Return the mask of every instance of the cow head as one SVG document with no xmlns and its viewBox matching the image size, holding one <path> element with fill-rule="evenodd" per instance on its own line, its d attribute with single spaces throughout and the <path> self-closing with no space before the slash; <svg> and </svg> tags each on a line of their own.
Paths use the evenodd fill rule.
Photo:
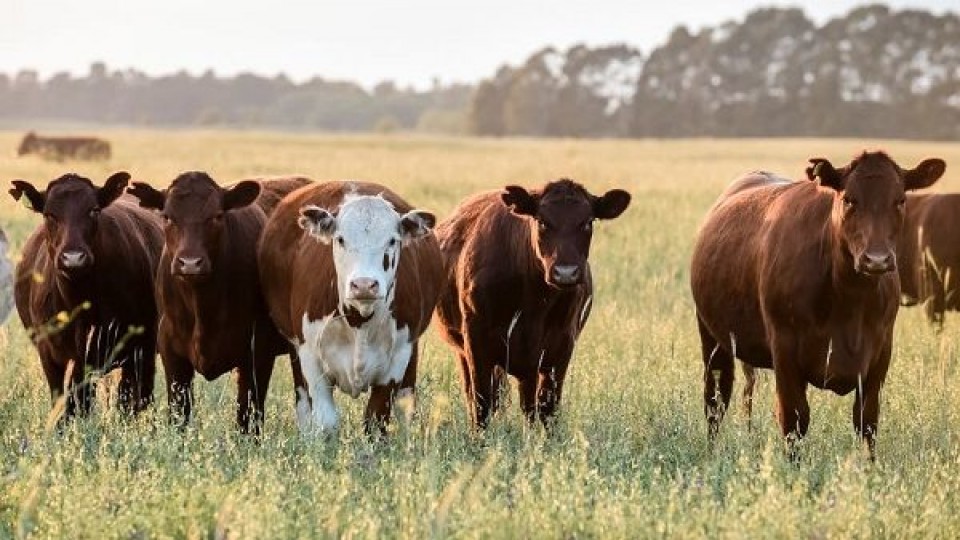
<svg viewBox="0 0 960 540">
<path fill-rule="evenodd" d="M 98 229 L 101 211 L 121 196 L 131 176 L 125 172 L 117 172 L 108 178 L 102 187 L 95 186 L 89 179 L 73 174 L 67 174 L 49 183 L 45 192 L 38 191 L 31 183 L 21 180 L 15 180 L 9 192 L 18 202 L 25 196 L 25 202 L 33 211 L 44 215 L 43 229 L 46 239 L 50 257 L 62 275 L 69 277 L 85 272 L 94 266 L 95 258 L 92 246 Z"/>
<path fill-rule="evenodd" d="M 851 256 L 855 271 L 862 274 L 879 275 L 896 270 L 896 246 L 905 215 L 905 192 L 930 186 L 940 178 L 945 170 L 945 162 L 940 159 L 927 159 L 913 169 L 903 170 L 884 152 L 865 152 L 841 169 L 835 169 L 827 159 L 814 158 L 806 172 L 810 180 L 819 179 L 821 185 L 834 190 L 834 227 L 846 252 Z"/>
<path fill-rule="evenodd" d="M 616 219 L 628 206 L 632 197 L 624 190 L 614 189 L 599 197 L 591 194 L 581 185 L 565 178 L 548 184 L 539 190 L 530 191 L 518 186 L 507 186 L 501 196 L 503 203 L 516 215 L 528 218 L 534 250 L 544 270 L 544 280 L 551 285 L 559 288 L 579 285 L 584 279 L 592 236 L 594 219 Z"/>
<path fill-rule="evenodd" d="M 216 264 L 224 228 L 224 217 L 226 213 L 248 206 L 256 200 L 260 192 L 260 185 L 254 181 L 243 181 L 228 189 L 222 188 L 205 172 L 186 172 L 177 177 L 166 190 L 158 190 L 145 183 L 135 182 L 129 192 L 139 199 L 141 207 L 162 211 L 165 224 L 165 249 L 171 256 L 170 274 L 185 279 L 201 279 L 210 275 Z"/>
<path fill-rule="evenodd" d="M 343 308 L 356 310 L 362 316 L 369 317 L 379 310 L 390 306 L 393 298 L 395 281 L 402 246 L 430 234 L 435 222 L 435 215 L 421 210 L 413 210 L 401 215 L 382 196 L 347 196 L 337 213 L 312 205 L 303 206 L 300 211 L 299 225 L 310 235 L 325 243 L 331 244 L 340 304 Z"/>
<path fill-rule="evenodd" d="M 17 153 L 18 156 L 23 156 L 32 152 L 36 151 L 37 143 L 37 135 L 32 131 L 26 134 L 23 138 L 18 148 Z"/>
</svg>

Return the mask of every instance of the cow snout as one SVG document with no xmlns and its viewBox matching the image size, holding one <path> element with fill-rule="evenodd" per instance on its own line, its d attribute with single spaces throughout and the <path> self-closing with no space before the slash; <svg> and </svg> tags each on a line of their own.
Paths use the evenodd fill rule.
<svg viewBox="0 0 960 540">
<path fill-rule="evenodd" d="M 885 252 L 864 252 L 860 259 L 860 267 L 861 271 L 871 274 L 882 274 L 896 270 L 896 261 L 895 254 L 890 250 Z"/>
<path fill-rule="evenodd" d="M 83 268 L 89 265 L 92 259 L 87 253 L 81 250 L 66 250 L 60 253 L 60 264 L 63 269 L 74 269 Z"/>
<path fill-rule="evenodd" d="M 350 298 L 356 300 L 374 300 L 379 298 L 379 284 L 376 279 L 368 278 L 356 278 L 350 281 Z"/>
<path fill-rule="evenodd" d="M 554 282 L 561 285 L 570 285 L 578 283 L 580 278 L 580 267 L 577 265 L 554 265 L 551 272 L 551 277 Z"/>
<path fill-rule="evenodd" d="M 178 257 L 176 261 L 177 263 L 177 273 L 184 275 L 200 275 L 208 273 L 209 269 L 203 257 Z"/>
</svg>

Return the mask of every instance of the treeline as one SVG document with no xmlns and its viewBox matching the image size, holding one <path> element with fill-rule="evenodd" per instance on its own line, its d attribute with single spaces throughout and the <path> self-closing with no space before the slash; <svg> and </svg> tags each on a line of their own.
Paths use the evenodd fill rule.
<svg viewBox="0 0 960 540">
<path fill-rule="evenodd" d="M 387 81 L 368 91 L 354 83 L 317 78 L 298 84 L 281 75 L 273 78 L 250 74 L 222 78 L 209 71 L 196 77 L 184 71 L 167 76 L 152 77 L 135 70 L 109 70 L 104 63 L 94 63 L 86 76 L 78 77 L 63 72 L 43 81 L 34 71 L 22 71 L 12 76 L 0 74 L 0 119 L 26 121 L 46 119 L 86 122 L 158 126 L 265 126 L 338 131 L 357 131 L 411 129 L 441 132 L 463 132 L 464 116 L 473 89 L 466 85 L 435 85 L 427 91 L 400 88 Z"/>
<path fill-rule="evenodd" d="M 153 78 L 135 70 L 111 71 L 102 63 L 94 64 L 86 76 L 75 77 L 63 72 L 43 81 L 32 71 L 0 76 L 0 119 L 22 123 L 40 119 L 166 126 L 204 125 L 253 126 L 340 131 L 424 130 L 432 132 L 512 135 L 594 137 L 771 136 L 853 136 L 960 139 L 960 17 L 956 13 L 939 16 L 920 10 L 892 11 L 884 6 L 871 4 L 817 26 L 800 9 L 759 9 L 743 19 L 693 33 L 681 26 L 648 55 L 626 45 L 539 50 L 520 66 L 506 66 L 476 85 L 439 85 L 422 92 L 385 82 L 368 91 L 355 83 L 317 78 L 297 84 L 282 75 L 270 78 L 247 73 L 225 78 L 210 72 L 197 76 L 184 72 Z"/>
<path fill-rule="evenodd" d="M 575 47 L 563 53 L 549 48 L 535 54 L 519 67 L 503 66 L 494 77 L 479 84 L 469 110 L 470 131 L 486 135 L 681 137 L 686 136 L 856 136 L 951 139 L 960 137 L 960 18 L 955 14 L 940 16 L 914 10 L 895 12 L 884 6 L 866 6 L 818 27 L 798 9 L 763 9 L 752 12 L 740 23 L 732 22 L 694 34 L 683 27 L 676 28 L 665 44 L 647 55 L 625 46 L 594 49 Z"/>
</svg>

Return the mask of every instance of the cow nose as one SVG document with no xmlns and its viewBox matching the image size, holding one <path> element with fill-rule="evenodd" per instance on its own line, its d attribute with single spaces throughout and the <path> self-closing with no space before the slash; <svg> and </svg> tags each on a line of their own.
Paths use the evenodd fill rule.
<svg viewBox="0 0 960 540">
<path fill-rule="evenodd" d="M 77 250 L 75 251 L 65 251 L 61 253 L 62 262 L 64 267 L 69 268 L 76 268 L 84 266 L 87 262 L 88 258 L 86 253 L 82 251 Z"/>
<path fill-rule="evenodd" d="M 178 257 L 178 263 L 179 263 L 181 272 L 187 274 L 196 274 L 201 272 L 201 266 L 203 261 L 203 257 Z"/>
<path fill-rule="evenodd" d="M 376 299 L 379 295 L 379 284 L 377 280 L 370 278 L 356 278 L 350 281 L 350 287 L 351 297 L 357 299 Z"/>
<path fill-rule="evenodd" d="M 864 252 L 861 261 L 861 267 L 869 273 L 873 273 L 877 274 L 891 271 L 895 269 L 895 254 L 891 251 L 877 253 L 875 252 Z"/>
<path fill-rule="evenodd" d="M 555 282 L 561 284 L 569 284 L 576 283 L 578 280 L 580 272 L 580 267 L 576 265 L 555 265 L 552 270 L 552 277 Z"/>
</svg>

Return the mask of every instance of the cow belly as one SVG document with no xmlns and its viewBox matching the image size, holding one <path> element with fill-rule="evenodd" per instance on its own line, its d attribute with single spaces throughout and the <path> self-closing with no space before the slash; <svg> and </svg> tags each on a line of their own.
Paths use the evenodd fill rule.
<svg viewBox="0 0 960 540">
<path fill-rule="evenodd" d="M 413 351 L 408 328 L 399 328 L 391 317 L 377 323 L 371 321 L 359 328 L 350 327 L 345 318 L 329 316 L 312 322 L 304 315 L 302 323 L 303 342 L 297 346 L 303 372 L 308 384 L 313 401 L 312 414 L 308 419 L 303 405 L 298 405 L 300 428 L 318 427 L 321 431 L 336 428 L 339 414 L 332 399 L 332 388 L 337 388 L 353 397 L 357 397 L 374 385 L 385 385 L 402 381 Z"/>
</svg>

